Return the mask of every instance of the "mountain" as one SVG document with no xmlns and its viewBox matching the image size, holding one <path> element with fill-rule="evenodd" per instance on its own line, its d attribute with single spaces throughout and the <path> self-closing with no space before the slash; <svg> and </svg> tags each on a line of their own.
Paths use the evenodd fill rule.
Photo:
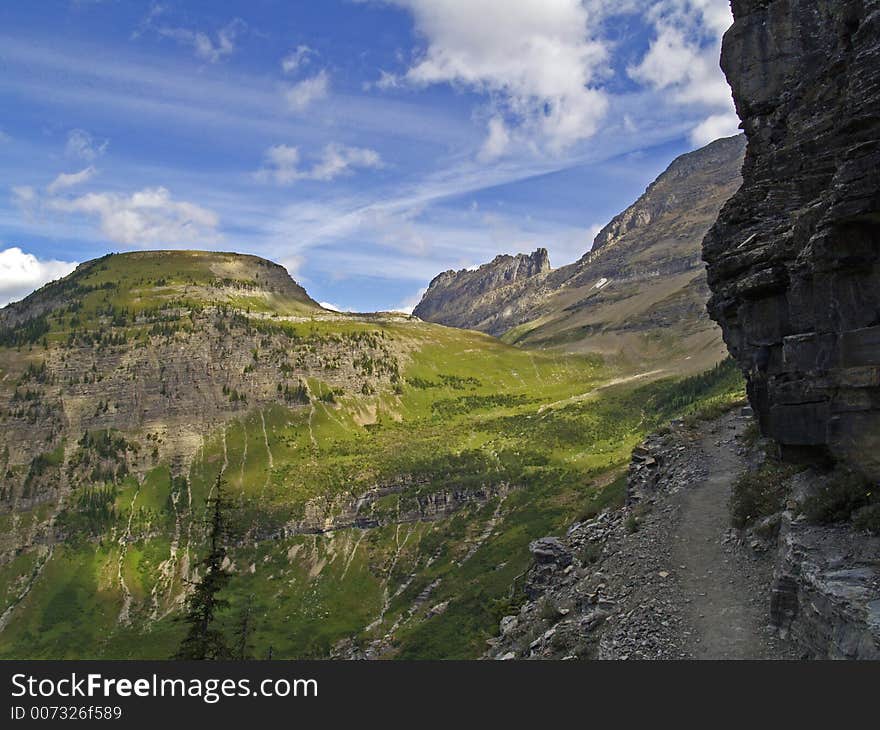
<svg viewBox="0 0 880 730">
<path fill-rule="evenodd" d="M 167 658 L 176 651 L 184 627 L 176 619 L 206 550 L 206 502 L 220 476 L 228 499 L 228 608 L 219 613 L 219 630 L 231 635 L 245 610 L 253 615 L 252 656 L 285 658 L 334 656 L 444 658 L 478 657 L 516 595 L 516 579 L 529 565 L 528 542 L 623 499 L 619 475 L 634 445 L 652 428 L 707 403 L 724 402 L 739 385 L 728 373 L 693 381 L 628 379 L 596 357 L 518 349 L 480 332 L 448 328 L 396 313 L 342 314 L 321 309 L 279 265 L 254 257 L 224 253 L 160 251 L 105 256 L 0 311 L 0 658 Z M 511 279 L 544 267 L 539 260 L 508 262 Z"/>
<path fill-rule="evenodd" d="M 413 311 L 414 315 L 426 321 L 432 321 L 455 327 L 481 330 L 494 334 L 492 323 L 486 321 L 483 313 L 488 311 L 490 318 L 513 294 L 527 288 L 533 279 L 550 272 L 550 264 L 547 249 L 541 248 L 530 255 L 499 255 L 493 261 L 474 270 L 448 271 L 441 273 L 430 282 L 427 292 Z"/>
<path fill-rule="evenodd" d="M 452 326 L 478 329 L 522 346 L 599 353 L 640 369 L 664 360 L 684 369 L 701 369 L 719 360 L 724 352 L 719 330 L 707 317 L 704 306 L 709 294 L 701 257 L 701 241 L 724 203 L 739 187 L 745 140 L 742 135 L 717 141 L 675 160 L 634 204 L 619 214 L 597 235 L 591 250 L 575 263 L 551 271 L 543 249 L 529 256 L 500 257 L 474 271 L 446 272 L 434 279 L 414 313 L 424 319 Z"/>
</svg>

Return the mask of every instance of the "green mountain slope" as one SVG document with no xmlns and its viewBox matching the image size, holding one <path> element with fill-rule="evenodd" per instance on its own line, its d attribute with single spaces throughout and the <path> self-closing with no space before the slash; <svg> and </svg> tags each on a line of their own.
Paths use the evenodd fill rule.
<svg viewBox="0 0 880 730">
<path fill-rule="evenodd" d="M 654 380 L 611 369 L 598 357 L 520 350 L 482 333 L 452 329 L 396 314 L 344 315 L 321 310 L 278 266 L 253 257 L 192 252 L 151 252 L 104 257 L 0 313 L 0 657 L 169 657 L 184 631 L 175 619 L 205 545 L 205 502 L 219 473 L 231 497 L 228 607 L 220 619 L 230 633 L 246 604 L 257 619 L 251 642 L 255 657 L 357 656 L 463 657 L 480 655 L 499 618 L 519 600 L 515 579 L 529 563 L 528 542 L 621 499 L 620 470 L 642 434 L 671 417 L 738 396 L 739 376 L 726 366 L 693 381 Z"/>
</svg>

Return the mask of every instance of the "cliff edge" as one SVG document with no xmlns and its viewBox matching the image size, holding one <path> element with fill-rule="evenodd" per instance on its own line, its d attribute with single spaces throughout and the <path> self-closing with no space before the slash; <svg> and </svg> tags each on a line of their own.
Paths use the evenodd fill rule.
<svg viewBox="0 0 880 730">
<path fill-rule="evenodd" d="M 826 456 L 855 466 L 872 478 L 880 477 L 880 0 L 733 0 L 735 22 L 725 37 L 722 60 L 748 140 L 742 187 L 725 206 L 703 245 L 710 289 L 709 314 L 721 325 L 728 348 L 748 375 L 748 392 L 764 433 L 776 439 L 787 456 Z"/>
</svg>

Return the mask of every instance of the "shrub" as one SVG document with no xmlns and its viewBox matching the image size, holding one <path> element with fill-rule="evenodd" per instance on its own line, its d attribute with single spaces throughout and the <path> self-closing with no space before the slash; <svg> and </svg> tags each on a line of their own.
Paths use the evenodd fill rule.
<svg viewBox="0 0 880 730">
<path fill-rule="evenodd" d="M 627 533 L 632 534 L 638 531 L 640 525 L 640 521 L 637 515 L 631 512 L 627 517 L 624 523 L 624 526 Z"/>
<path fill-rule="evenodd" d="M 858 512 L 860 521 L 870 525 L 872 520 L 871 515 L 877 515 L 880 502 L 875 495 L 876 491 L 866 479 L 854 472 L 841 470 L 819 488 L 816 493 L 809 497 L 803 505 L 803 511 L 809 521 L 824 524 L 847 521 Z"/>
<path fill-rule="evenodd" d="M 796 472 L 794 468 L 767 460 L 758 471 L 750 471 L 743 474 L 734 485 L 730 503 L 731 520 L 734 527 L 743 528 L 757 520 L 774 514 L 782 510 L 786 494 L 786 480 Z"/>
<path fill-rule="evenodd" d="M 578 556 L 580 561 L 584 565 L 590 565 L 598 562 L 602 554 L 603 545 L 598 542 L 588 542 L 581 550 Z"/>
<path fill-rule="evenodd" d="M 559 610 L 558 606 L 553 601 L 546 599 L 541 603 L 540 612 L 540 617 L 545 620 L 554 623 L 558 622 L 562 617 L 562 614 Z"/>
</svg>

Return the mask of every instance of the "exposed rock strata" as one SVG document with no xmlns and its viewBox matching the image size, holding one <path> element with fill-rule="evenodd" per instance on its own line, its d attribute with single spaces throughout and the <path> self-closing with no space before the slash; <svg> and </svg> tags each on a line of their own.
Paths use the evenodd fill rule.
<svg viewBox="0 0 880 730">
<path fill-rule="evenodd" d="M 705 354 L 701 365 L 713 365 L 723 351 L 719 330 L 709 319 L 704 306 L 709 295 L 699 245 L 726 200 L 738 187 L 745 142 L 742 135 L 718 141 L 675 160 L 635 203 L 611 221 L 597 236 L 591 250 L 575 263 L 550 271 L 543 249 L 530 256 L 501 257 L 475 271 L 444 272 L 434 280 L 414 313 L 419 317 L 442 324 L 480 330 L 520 344 L 624 356 L 641 361 L 690 357 L 695 353 Z M 655 351 L 657 328 L 662 328 L 680 352 Z"/>
<path fill-rule="evenodd" d="M 725 38 L 722 60 L 748 140 L 743 186 L 727 205 L 703 243 L 712 293 L 710 315 L 721 324 L 729 349 L 749 375 L 749 393 L 764 432 L 775 439 L 793 456 L 822 453 L 860 466 L 866 473 L 880 478 L 880 1 L 871 0 L 733 0 L 735 23 Z"/>
<path fill-rule="evenodd" d="M 446 518 L 469 505 L 482 505 L 497 497 L 504 499 L 515 487 L 505 484 L 484 486 L 472 489 L 458 489 L 429 491 L 421 494 L 418 487 L 429 485 L 410 479 L 372 489 L 358 496 L 340 495 L 329 503 L 326 499 L 312 499 L 305 505 L 304 518 L 284 527 L 284 537 L 299 534 L 320 534 L 348 528 L 371 529 L 391 524 L 434 521 Z M 383 505 L 381 500 L 392 495 L 398 496 L 392 505 Z"/>
<path fill-rule="evenodd" d="M 492 307 L 504 307 L 504 299 L 510 296 L 511 291 L 521 290 L 531 283 L 542 280 L 551 269 L 548 253 L 545 248 L 539 248 L 531 254 L 499 255 L 492 261 L 477 268 L 443 272 L 432 280 L 425 295 L 412 313 L 424 320 L 461 328 L 480 329 L 491 332 L 493 327 L 483 321 L 492 317 Z"/>
</svg>

